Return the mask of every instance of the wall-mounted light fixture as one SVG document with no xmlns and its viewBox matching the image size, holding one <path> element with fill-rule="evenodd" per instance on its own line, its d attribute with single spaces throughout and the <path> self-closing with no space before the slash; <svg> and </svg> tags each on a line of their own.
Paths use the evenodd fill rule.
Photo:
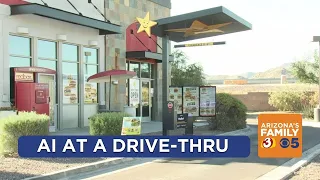
<svg viewBox="0 0 320 180">
<path fill-rule="evenodd" d="M 93 40 L 90 40 L 88 44 L 89 44 L 89 46 L 93 47 L 94 46 L 98 46 L 98 42 Z"/>
<path fill-rule="evenodd" d="M 113 81 L 112 82 L 113 85 L 118 85 L 119 81 L 118 83 L 118 80 L 115 80 Z"/>
<path fill-rule="evenodd" d="M 60 34 L 58 35 L 57 36 L 57 40 L 62 41 L 66 41 L 67 39 L 67 35 Z"/>
<path fill-rule="evenodd" d="M 29 34 L 29 29 L 25 27 L 17 27 L 17 33 L 20 34 Z"/>
</svg>

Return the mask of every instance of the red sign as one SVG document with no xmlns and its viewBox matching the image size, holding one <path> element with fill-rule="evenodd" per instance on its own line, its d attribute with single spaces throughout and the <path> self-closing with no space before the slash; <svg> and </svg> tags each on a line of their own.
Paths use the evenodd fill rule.
<svg viewBox="0 0 320 180">
<path fill-rule="evenodd" d="M 171 109 L 173 108 L 173 103 L 169 102 L 168 104 L 168 108 Z"/>
</svg>

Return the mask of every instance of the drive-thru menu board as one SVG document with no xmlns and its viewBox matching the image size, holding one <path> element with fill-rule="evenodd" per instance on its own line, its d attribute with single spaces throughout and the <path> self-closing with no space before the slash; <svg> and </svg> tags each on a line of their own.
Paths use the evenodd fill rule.
<svg viewBox="0 0 320 180">
<path fill-rule="evenodd" d="M 174 101 L 175 109 L 176 112 L 177 110 L 177 114 L 182 114 L 183 108 L 183 102 L 182 91 L 182 87 L 170 87 L 169 90 L 169 101 Z"/>
<path fill-rule="evenodd" d="M 201 86 L 200 89 L 200 112 L 199 116 L 215 116 L 216 112 L 215 113 L 216 97 L 216 87 L 214 86 Z"/>
<path fill-rule="evenodd" d="M 183 113 L 188 113 L 189 116 L 199 116 L 199 87 L 183 87 Z"/>
</svg>

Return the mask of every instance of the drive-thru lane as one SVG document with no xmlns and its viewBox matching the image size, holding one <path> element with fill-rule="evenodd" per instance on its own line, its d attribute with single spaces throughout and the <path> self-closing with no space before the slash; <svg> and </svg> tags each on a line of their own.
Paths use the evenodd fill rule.
<svg viewBox="0 0 320 180">
<path fill-rule="evenodd" d="M 252 180 L 268 172 L 289 160 L 287 159 L 260 159 L 257 155 L 257 135 L 250 135 L 251 143 L 251 155 L 247 158 L 242 158 L 238 159 L 234 158 L 210 159 L 184 159 L 176 160 L 172 159 L 168 160 L 160 160 L 126 169 L 121 171 L 110 172 L 102 174 L 91 175 L 90 179 L 95 180 L 172 180 L 192 180 L 199 179 L 203 180 L 222 179 L 239 179 L 246 180 L 244 179 Z M 320 129 L 313 127 L 303 127 L 303 149 L 304 151 L 320 143 L 320 139 L 314 137 L 320 137 Z"/>
</svg>

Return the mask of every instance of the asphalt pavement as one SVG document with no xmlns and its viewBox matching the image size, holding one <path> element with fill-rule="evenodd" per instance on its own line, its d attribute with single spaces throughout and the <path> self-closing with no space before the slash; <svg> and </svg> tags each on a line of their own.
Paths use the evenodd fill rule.
<svg viewBox="0 0 320 180">
<path fill-rule="evenodd" d="M 253 180 L 261 176 L 291 159 L 260 159 L 257 154 L 257 135 L 256 134 L 249 136 L 251 140 L 251 155 L 247 158 L 231 158 L 199 159 L 173 159 L 152 161 L 151 159 L 139 160 L 142 162 L 133 162 L 133 164 L 128 164 L 84 174 L 76 176 L 70 179 L 113 180 L 193 180 L 203 180 L 222 179 L 231 180 L 235 179 L 248 180 Z M 307 127 L 303 127 L 303 151 L 307 150 L 320 143 L 320 129 L 315 127 Z M 256 125 L 250 125 L 252 129 L 257 129 Z"/>
</svg>

